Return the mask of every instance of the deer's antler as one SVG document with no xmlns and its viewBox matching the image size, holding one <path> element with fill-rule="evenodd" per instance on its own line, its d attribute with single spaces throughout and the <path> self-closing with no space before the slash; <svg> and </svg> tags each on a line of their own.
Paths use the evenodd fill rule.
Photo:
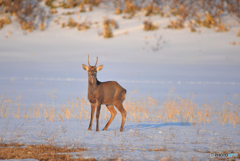
<svg viewBox="0 0 240 161">
<path fill-rule="evenodd" d="M 96 61 L 95 68 L 96 66 L 98 61 L 98 57 L 96 57 Z"/>
<path fill-rule="evenodd" d="M 89 53 L 88 56 L 88 66 L 90 66 L 89 59 Z"/>
</svg>

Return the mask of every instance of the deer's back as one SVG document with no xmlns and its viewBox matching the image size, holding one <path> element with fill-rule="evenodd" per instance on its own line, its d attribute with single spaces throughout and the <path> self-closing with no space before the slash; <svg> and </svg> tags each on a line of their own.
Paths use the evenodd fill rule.
<svg viewBox="0 0 240 161">
<path fill-rule="evenodd" d="M 112 104 L 114 100 L 115 101 L 117 100 L 122 102 L 125 99 L 126 91 L 127 93 L 126 89 L 125 89 L 115 81 L 109 81 L 107 82 L 101 82 L 98 86 L 95 95 L 97 100 L 101 102 L 101 104 Z"/>
</svg>

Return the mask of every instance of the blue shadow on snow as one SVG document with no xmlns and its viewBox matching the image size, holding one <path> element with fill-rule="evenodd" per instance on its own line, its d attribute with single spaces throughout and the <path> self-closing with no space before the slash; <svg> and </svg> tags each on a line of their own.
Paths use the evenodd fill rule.
<svg viewBox="0 0 240 161">
<path fill-rule="evenodd" d="M 182 123 L 184 122 L 172 122 L 170 123 L 153 123 L 155 124 L 151 123 L 147 124 L 146 123 L 140 124 L 142 123 L 137 124 L 127 125 L 125 124 L 124 132 L 125 131 L 129 131 L 131 129 L 151 129 L 167 126 L 190 126 L 195 124 L 187 122 Z"/>
</svg>

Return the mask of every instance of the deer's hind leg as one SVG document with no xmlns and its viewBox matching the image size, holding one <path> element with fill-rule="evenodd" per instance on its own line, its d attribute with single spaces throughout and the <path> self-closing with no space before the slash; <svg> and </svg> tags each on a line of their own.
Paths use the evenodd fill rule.
<svg viewBox="0 0 240 161">
<path fill-rule="evenodd" d="M 122 104 L 122 101 L 118 100 L 120 101 L 116 101 L 113 103 L 115 107 L 119 110 L 122 116 L 122 122 L 121 126 L 120 131 L 123 131 L 126 117 L 127 113 L 127 112 L 124 108 Z"/>
<path fill-rule="evenodd" d="M 115 110 L 113 105 L 112 104 L 110 105 L 106 105 L 107 108 L 111 114 L 111 118 L 110 119 L 107 123 L 103 130 L 107 130 L 109 126 L 115 117 L 117 113 L 116 110 Z"/>
</svg>

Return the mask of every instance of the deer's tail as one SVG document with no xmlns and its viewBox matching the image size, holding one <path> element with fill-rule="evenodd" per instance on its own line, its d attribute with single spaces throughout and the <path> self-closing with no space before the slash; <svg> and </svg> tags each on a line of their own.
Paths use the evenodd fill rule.
<svg viewBox="0 0 240 161">
<path fill-rule="evenodd" d="M 122 101 L 124 101 L 126 96 L 127 90 L 123 88 Z"/>
</svg>

